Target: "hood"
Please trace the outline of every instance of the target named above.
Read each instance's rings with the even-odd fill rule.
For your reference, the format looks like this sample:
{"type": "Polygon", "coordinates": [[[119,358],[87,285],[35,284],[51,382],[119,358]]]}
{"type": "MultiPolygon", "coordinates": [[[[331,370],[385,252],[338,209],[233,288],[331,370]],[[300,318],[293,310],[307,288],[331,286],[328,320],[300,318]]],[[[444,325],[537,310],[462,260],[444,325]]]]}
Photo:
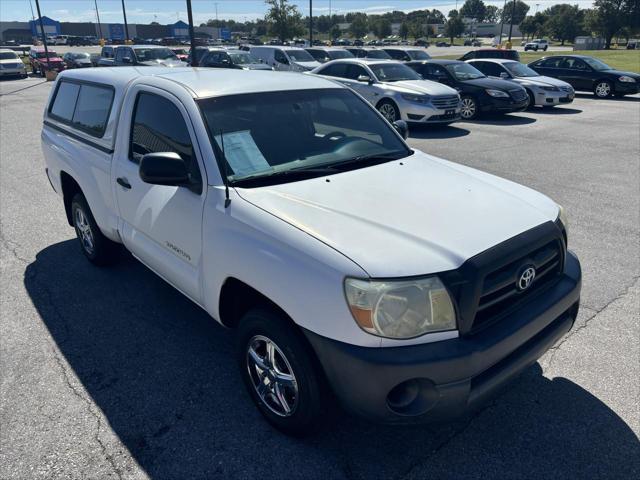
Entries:
{"type": "Polygon", "coordinates": [[[152,60],[148,61],[140,62],[141,65],[150,66],[156,66],[177,67],[182,67],[187,66],[186,63],[179,60],[152,60]]]}
{"type": "Polygon", "coordinates": [[[568,83],[558,79],[552,77],[544,76],[537,76],[533,77],[521,77],[516,79],[519,83],[524,84],[529,84],[541,86],[571,87],[568,83]]]}
{"type": "Polygon", "coordinates": [[[241,197],[312,236],[351,259],[372,277],[379,278],[423,275],[457,268],[467,259],[527,230],[557,218],[559,208],[552,200],[537,192],[506,180],[416,151],[413,155],[400,161],[394,161],[379,165],[333,175],[328,183],[324,177],[272,186],[237,190],[241,197]]]}
{"type": "Polygon", "coordinates": [[[292,63],[299,66],[304,68],[305,70],[310,71],[320,66],[321,65],[320,63],[316,61],[302,62],[292,61],[292,63]]]}
{"type": "Polygon", "coordinates": [[[252,63],[250,64],[246,64],[240,65],[241,68],[251,70],[272,70],[272,67],[266,64],[262,63],[252,63]]]}
{"type": "Polygon", "coordinates": [[[402,91],[409,93],[417,93],[433,95],[450,95],[459,93],[456,90],[446,85],[436,82],[428,80],[404,80],[406,81],[388,82],[383,82],[386,87],[391,87],[395,90],[402,91]]]}
{"type": "Polygon", "coordinates": [[[602,73],[606,73],[614,75],[623,76],[628,76],[635,79],[638,82],[640,82],[640,75],[636,73],[618,70],[616,69],[612,69],[610,70],[606,70],[602,73]]]}
{"type": "Polygon", "coordinates": [[[511,81],[495,78],[486,77],[477,79],[463,81],[462,83],[472,85],[481,88],[486,88],[506,90],[513,89],[515,85],[511,81]]]}

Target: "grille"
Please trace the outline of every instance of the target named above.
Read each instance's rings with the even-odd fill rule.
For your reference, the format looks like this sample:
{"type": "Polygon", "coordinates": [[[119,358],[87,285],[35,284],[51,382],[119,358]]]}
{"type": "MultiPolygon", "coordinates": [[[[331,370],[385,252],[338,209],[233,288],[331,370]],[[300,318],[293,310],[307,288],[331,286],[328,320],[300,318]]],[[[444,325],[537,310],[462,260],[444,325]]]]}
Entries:
{"type": "Polygon", "coordinates": [[[562,270],[563,260],[563,248],[560,240],[556,239],[489,273],[484,277],[480,296],[473,324],[473,331],[478,328],[509,313],[514,308],[537,292],[554,283],[562,270]],[[526,290],[520,291],[517,284],[523,269],[528,266],[535,266],[536,274],[534,280],[526,290]]]}
{"type": "Polygon", "coordinates": [[[512,98],[516,101],[522,101],[529,97],[528,96],[525,90],[521,89],[513,89],[515,90],[510,90],[509,92],[512,98]]]}
{"type": "Polygon", "coordinates": [[[432,98],[432,103],[436,108],[441,109],[454,109],[458,107],[460,99],[457,95],[445,95],[441,96],[436,96],[432,98]]]}
{"type": "Polygon", "coordinates": [[[23,65],[20,63],[15,63],[13,64],[0,64],[0,69],[12,69],[19,68],[23,65]]]}

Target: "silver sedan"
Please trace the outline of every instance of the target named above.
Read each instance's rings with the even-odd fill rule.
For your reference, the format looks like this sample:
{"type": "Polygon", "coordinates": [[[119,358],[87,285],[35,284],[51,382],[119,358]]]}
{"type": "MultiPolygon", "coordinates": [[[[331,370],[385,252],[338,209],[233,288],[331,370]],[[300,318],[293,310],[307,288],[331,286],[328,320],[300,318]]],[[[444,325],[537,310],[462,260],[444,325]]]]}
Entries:
{"type": "Polygon", "coordinates": [[[413,70],[402,63],[391,60],[353,59],[342,59],[329,62],[315,69],[310,73],[335,80],[353,89],[378,109],[381,114],[390,122],[402,120],[412,123],[429,124],[435,123],[444,124],[452,123],[460,118],[460,97],[457,91],[452,88],[433,81],[425,80],[413,70]]]}

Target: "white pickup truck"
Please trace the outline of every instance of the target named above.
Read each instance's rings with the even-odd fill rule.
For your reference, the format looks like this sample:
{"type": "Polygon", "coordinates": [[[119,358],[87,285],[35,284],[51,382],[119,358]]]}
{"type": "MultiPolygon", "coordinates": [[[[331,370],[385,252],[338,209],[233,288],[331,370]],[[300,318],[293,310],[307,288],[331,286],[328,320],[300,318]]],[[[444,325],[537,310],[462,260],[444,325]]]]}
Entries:
{"type": "Polygon", "coordinates": [[[578,312],[581,283],[580,262],[567,248],[567,221],[562,209],[549,198],[523,186],[410,149],[404,141],[405,123],[390,124],[370,105],[350,89],[326,79],[292,73],[180,68],[118,68],[72,70],[59,75],[44,113],[42,141],[48,179],[62,199],[69,224],[74,226],[83,254],[98,266],[117,260],[120,245],[237,335],[237,360],[248,391],[262,413],[275,426],[288,433],[308,433],[335,398],[351,411],[381,422],[396,423],[431,421],[454,417],[480,405],[506,381],[531,364],[571,328],[578,312]]]}

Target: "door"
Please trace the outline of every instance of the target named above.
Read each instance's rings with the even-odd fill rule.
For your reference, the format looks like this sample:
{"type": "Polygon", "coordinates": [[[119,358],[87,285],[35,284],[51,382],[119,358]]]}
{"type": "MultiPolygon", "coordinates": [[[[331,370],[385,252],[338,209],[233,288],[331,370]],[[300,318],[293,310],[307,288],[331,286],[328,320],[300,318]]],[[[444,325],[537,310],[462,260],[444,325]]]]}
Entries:
{"type": "Polygon", "coordinates": [[[376,79],[372,72],[360,65],[354,64],[348,64],[346,71],[346,80],[345,84],[361,95],[374,106],[377,103],[380,97],[379,87],[374,83],[370,83],[358,81],[359,77],[365,76],[370,78],[371,82],[375,82],[376,79]]]}
{"type": "Polygon", "coordinates": [[[274,63],[273,65],[275,70],[283,71],[287,71],[291,70],[290,62],[288,58],[283,51],[279,49],[274,49],[274,63]]]}
{"type": "Polygon", "coordinates": [[[561,72],[560,79],[569,83],[577,90],[591,90],[594,78],[593,78],[593,70],[581,59],[573,57],[565,57],[561,65],[561,72]]]}
{"type": "Polygon", "coordinates": [[[557,78],[560,78],[562,74],[561,67],[565,57],[559,56],[555,56],[539,62],[535,65],[533,69],[541,75],[546,76],[557,78]]]}
{"type": "Polygon", "coordinates": [[[202,249],[202,213],[206,190],[200,153],[187,112],[179,101],[163,90],[140,86],[133,88],[124,101],[127,111],[123,112],[120,130],[128,133],[129,138],[119,143],[115,153],[115,166],[113,176],[115,194],[120,214],[119,229],[123,242],[132,253],[153,270],[197,303],[201,303],[200,280],[200,269],[202,249]],[[191,187],[160,186],[144,183],[139,176],[139,164],[143,154],[156,152],[174,152],[179,154],[187,164],[192,182],[191,187]]]}

